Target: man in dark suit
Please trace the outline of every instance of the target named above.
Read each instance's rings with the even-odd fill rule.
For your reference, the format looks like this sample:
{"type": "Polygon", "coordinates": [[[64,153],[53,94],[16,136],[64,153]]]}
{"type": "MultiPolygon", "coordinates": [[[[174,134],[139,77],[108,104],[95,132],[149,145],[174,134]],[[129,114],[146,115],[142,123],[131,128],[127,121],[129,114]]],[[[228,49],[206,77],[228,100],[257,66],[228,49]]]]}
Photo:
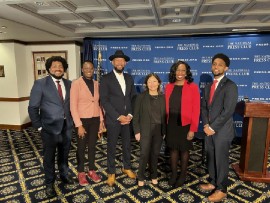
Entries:
{"type": "Polygon", "coordinates": [[[100,84],[100,100],[103,107],[105,111],[105,120],[107,131],[107,160],[108,170],[107,168],[108,178],[107,183],[109,186],[113,186],[115,182],[115,158],[116,148],[118,137],[121,133],[122,143],[123,163],[123,167],[122,171],[127,174],[131,178],[136,178],[136,176],[131,170],[130,158],[131,156],[130,129],[130,123],[132,119],[132,106],[131,102],[136,93],[133,79],[129,74],[123,73],[124,68],[126,64],[130,59],[129,57],[124,54],[122,50],[117,50],[114,55],[110,55],[109,59],[114,67],[112,71],[106,75],[102,77],[100,84]]]}
{"type": "Polygon", "coordinates": [[[72,184],[73,182],[72,178],[68,176],[68,155],[71,142],[73,122],[70,111],[70,93],[71,81],[64,79],[63,76],[68,67],[68,65],[65,59],[59,56],[54,56],[46,60],[46,69],[49,74],[49,76],[35,81],[31,91],[28,110],[30,118],[32,122],[32,126],[40,131],[43,144],[43,157],[44,155],[43,164],[45,175],[46,193],[48,197],[52,197],[56,195],[54,187],[55,177],[55,161],[56,149],[57,151],[57,158],[60,175],[61,180],[66,184],[72,184]]]}
{"type": "Polygon", "coordinates": [[[222,53],[218,53],[212,59],[212,74],[214,75],[214,79],[213,83],[208,85],[205,87],[201,104],[201,115],[204,127],[204,131],[207,136],[205,139],[209,176],[209,183],[200,185],[201,190],[206,191],[215,191],[208,198],[209,201],[214,202],[221,202],[227,195],[228,176],[229,168],[229,152],[232,141],[234,137],[234,129],[233,116],[237,102],[238,94],[237,85],[231,80],[225,76],[225,72],[227,71],[230,64],[230,58],[222,53]]]}

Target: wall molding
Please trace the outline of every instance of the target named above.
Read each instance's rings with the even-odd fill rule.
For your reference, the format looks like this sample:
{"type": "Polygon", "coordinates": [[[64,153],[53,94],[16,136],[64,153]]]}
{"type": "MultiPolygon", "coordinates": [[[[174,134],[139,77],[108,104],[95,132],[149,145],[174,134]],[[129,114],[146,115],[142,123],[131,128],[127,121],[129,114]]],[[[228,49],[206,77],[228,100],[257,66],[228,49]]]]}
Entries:
{"type": "Polygon", "coordinates": [[[21,130],[26,128],[32,126],[32,122],[28,122],[30,123],[27,123],[20,125],[3,124],[0,124],[0,129],[6,129],[17,130],[21,130]]]}
{"type": "Polygon", "coordinates": [[[14,40],[13,39],[9,40],[0,40],[0,43],[13,43],[22,44],[27,46],[28,45],[50,45],[54,44],[52,45],[61,44],[74,44],[78,46],[82,46],[83,44],[82,42],[78,41],[42,41],[30,42],[26,42],[18,40],[14,40]]]}
{"type": "Polygon", "coordinates": [[[27,101],[31,98],[29,96],[27,97],[14,98],[10,98],[0,97],[0,102],[16,102],[27,101]]]}

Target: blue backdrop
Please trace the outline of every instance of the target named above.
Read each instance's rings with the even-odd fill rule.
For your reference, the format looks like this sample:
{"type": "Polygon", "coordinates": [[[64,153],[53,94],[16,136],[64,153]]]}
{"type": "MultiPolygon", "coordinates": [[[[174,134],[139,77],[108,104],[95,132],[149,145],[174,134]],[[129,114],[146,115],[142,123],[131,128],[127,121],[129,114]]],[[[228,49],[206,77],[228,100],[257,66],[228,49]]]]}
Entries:
{"type": "MultiPolygon", "coordinates": [[[[88,53],[84,52],[84,59],[91,59],[93,56],[93,61],[96,67],[98,64],[98,51],[100,51],[102,58],[100,64],[102,68],[102,73],[105,74],[112,70],[112,66],[108,58],[117,50],[120,49],[131,58],[124,70],[133,76],[137,90],[141,92],[143,89],[142,85],[145,77],[148,73],[154,72],[158,74],[163,82],[163,86],[168,83],[168,75],[171,65],[178,60],[182,60],[188,63],[191,67],[192,73],[194,78],[194,82],[198,84],[201,90],[208,83],[212,81],[211,64],[211,57],[217,53],[223,53],[229,56],[231,61],[230,69],[225,74],[237,84],[239,93],[239,101],[247,97],[251,100],[265,101],[270,102],[270,34],[250,34],[246,35],[234,35],[193,37],[171,38],[130,38],[108,39],[84,39],[84,50],[92,50],[88,53]]],[[[241,136],[242,119],[239,115],[235,115],[235,124],[238,136],[241,136]]]]}

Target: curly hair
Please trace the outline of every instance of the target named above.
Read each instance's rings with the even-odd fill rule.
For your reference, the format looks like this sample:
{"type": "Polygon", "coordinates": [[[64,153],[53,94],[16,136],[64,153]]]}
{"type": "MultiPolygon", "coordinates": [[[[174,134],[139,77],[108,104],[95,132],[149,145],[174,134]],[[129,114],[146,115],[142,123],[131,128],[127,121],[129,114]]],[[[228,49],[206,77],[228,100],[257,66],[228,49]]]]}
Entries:
{"type": "Polygon", "coordinates": [[[145,78],[144,83],[144,85],[146,89],[146,91],[149,91],[149,89],[147,85],[147,83],[150,77],[152,77],[152,76],[156,78],[159,84],[157,91],[160,92],[161,87],[160,86],[162,81],[161,80],[158,75],[154,73],[152,73],[148,74],[145,78]]]}
{"type": "Polygon", "coordinates": [[[187,62],[181,61],[180,60],[176,62],[171,66],[169,76],[169,81],[170,83],[174,83],[176,80],[176,71],[178,67],[180,64],[184,64],[186,67],[186,74],[185,79],[186,79],[188,84],[192,83],[194,79],[193,79],[191,70],[190,66],[186,63],[187,62]]]}
{"type": "Polygon", "coordinates": [[[57,61],[62,63],[65,73],[68,67],[68,65],[66,59],[65,59],[60,56],[53,56],[49,58],[46,60],[45,66],[48,73],[49,73],[49,70],[53,62],[57,61]]]}

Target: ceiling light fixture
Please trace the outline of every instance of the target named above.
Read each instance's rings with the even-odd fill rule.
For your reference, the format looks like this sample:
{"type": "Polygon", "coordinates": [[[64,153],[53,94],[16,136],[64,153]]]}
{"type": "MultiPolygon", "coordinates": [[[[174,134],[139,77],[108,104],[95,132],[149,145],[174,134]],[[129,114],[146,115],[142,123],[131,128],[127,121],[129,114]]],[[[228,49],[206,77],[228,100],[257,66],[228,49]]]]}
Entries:
{"type": "Polygon", "coordinates": [[[45,2],[41,1],[35,1],[34,3],[38,6],[49,6],[49,4],[45,2]]]}
{"type": "Polygon", "coordinates": [[[258,29],[254,28],[242,28],[238,29],[232,29],[233,32],[237,32],[248,31],[258,31],[258,29]]]}
{"type": "Polygon", "coordinates": [[[6,29],[8,27],[4,26],[1,26],[2,29],[6,29]]]}

